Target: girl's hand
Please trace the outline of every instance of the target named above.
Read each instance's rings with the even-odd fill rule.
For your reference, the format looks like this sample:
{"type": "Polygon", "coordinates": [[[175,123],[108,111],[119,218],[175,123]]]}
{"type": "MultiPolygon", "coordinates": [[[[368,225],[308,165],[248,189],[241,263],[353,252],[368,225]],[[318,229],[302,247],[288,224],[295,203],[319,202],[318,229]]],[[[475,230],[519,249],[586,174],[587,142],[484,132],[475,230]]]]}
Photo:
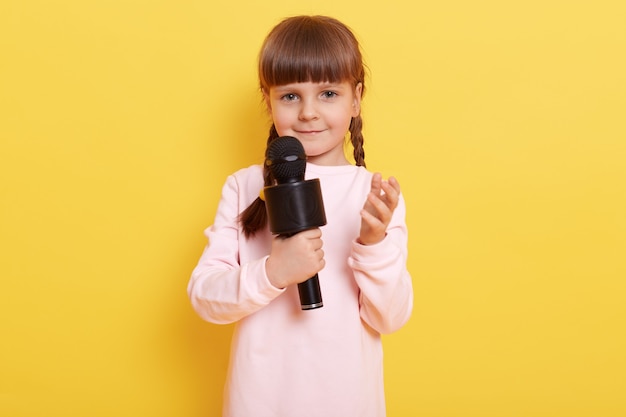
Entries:
{"type": "Polygon", "coordinates": [[[272,246],[270,255],[266,262],[266,274],[271,283],[277,288],[282,288],[305,281],[313,276],[321,270],[325,266],[324,254],[322,247],[323,243],[321,238],[322,234],[320,228],[316,228],[304,231],[287,238],[279,236],[274,238],[272,242],[272,246]]]}
{"type": "Polygon", "coordinates": [[[371,245],[382,241],[386,235],[386,231],[398,202],[400,194],[400,186],[398,182],[394,177],[390,177],[389,180],[383,180],[380,173],[375,173],[372,179],[371,190],[361,212],[361,228],[358,242],[365,245],[371,245]]]}

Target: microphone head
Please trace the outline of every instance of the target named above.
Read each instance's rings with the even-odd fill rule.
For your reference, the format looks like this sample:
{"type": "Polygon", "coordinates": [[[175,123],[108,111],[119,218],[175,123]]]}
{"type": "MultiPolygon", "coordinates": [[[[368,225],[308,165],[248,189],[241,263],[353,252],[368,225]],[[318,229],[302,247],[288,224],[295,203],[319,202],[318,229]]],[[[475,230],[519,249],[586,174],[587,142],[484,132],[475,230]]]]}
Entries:
{"type": "Polygon", "coordinates": [[[289,136],[286,136],[275,139],[270,143],[266,152],[266,164],[274,177],[279,184],[299,181],[303,181],[306,168],[306,155],[303,147],[301,143],[297,138],[289,136]]]}

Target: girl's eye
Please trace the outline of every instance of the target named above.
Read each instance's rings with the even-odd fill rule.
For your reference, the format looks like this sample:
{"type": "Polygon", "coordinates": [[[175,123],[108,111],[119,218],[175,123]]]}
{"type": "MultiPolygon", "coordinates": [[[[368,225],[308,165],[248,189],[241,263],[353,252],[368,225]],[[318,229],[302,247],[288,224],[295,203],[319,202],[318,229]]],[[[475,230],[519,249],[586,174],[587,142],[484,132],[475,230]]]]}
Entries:
{"type": "Polygon", "coordinates": [[[322,94],[324,98],[333,98],[337,96],[337,93],[336,93],[332,91],[326,91],[322,94]]]}
{"type": "Polygon", "coordinates": [[[281,98],[284,100],[289,101],[293,101],[297,99],[297,95],[292,93],[288,93],[290,94],[286,94],[281,98]]]}

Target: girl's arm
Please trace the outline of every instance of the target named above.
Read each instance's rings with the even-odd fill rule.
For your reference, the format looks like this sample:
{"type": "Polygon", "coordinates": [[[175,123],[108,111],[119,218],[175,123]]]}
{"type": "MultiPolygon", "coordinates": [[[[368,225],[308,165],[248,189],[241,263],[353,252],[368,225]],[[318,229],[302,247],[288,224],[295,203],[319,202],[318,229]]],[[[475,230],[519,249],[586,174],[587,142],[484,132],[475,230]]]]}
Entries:
{"type": "Polygon", "coordinates": [[[188,292],[193,308],[205,320],[219,324],[224,324],[234,322],[264,307],[284,291],[273,286],[268,279],[265,270],[267,243],[262,238],[245,240],[239,232],[238,216],[240,211],[239,202],[242,193],[236,175],[229,176],[223,188],[214,223],[205,233],[209,241],[188,283],[188,292]],[[246,250],[246,258],[253,259],[240,264],[241,250],[246,250]]]}
{"type": "Polygon", "coordinates": [[[405,220],[406,209],[397,181],[392,178],[387,182],[382,181],[379,174],[374,174],[372,181],[372,190],[362,211],[361,235],[353,244],[349,263],[354,272],[355,279],[360,289],[360,314],[365,322],[380,333],[390,333],[397,330],[404,325],[410,316],[413,304],[413,294],[411,277],[406,267],[408,236],[405,220]]]}

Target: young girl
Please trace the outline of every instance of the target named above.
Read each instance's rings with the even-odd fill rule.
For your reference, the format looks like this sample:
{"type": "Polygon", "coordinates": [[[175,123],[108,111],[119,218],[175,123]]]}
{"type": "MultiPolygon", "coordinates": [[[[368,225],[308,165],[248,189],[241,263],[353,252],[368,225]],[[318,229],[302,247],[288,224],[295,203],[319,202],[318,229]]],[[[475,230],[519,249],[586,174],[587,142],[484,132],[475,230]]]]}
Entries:
{"type": "Polygon", "coordinates": [[[237,323],[233,336],[223,415],[230,417],[380,417],[385,415],[381,334],[393,332],[403,326],[411,314],[413,299],[411,279],[406,267],[407,251],[407,231],[405,223],[405,207],[398,182],[392,177],[387,181],[365,169],[360,103],[364,90],[364,67],[357,40],[347,27],[335,19],[318,16],[299,16],[284,20],[271,31],[263,44],[259,59],[259,74],[261,90],[272,120],[268,144],[280,136],[293,136],[301,141],[307,156],[306,179],[319,178],[321,186],[327,222],[326,226],[298,233],[288,238],[271,236],[267,226],[265,203],[259,196],[264,186],[273,185],[274,180],[267,166],[253,166],[237,171],[226,180],[214,223],[206,232],[209,242],[189,282],[188,293],[194,308],[201,317],[213,323],[237,323]],[[296,285],[318,273],[324,304],[322,308],[302,311],[296,285]],[[354,149],[355,166],[350,164],[344,155],[344,142],[348,133],[354,149]]]}

